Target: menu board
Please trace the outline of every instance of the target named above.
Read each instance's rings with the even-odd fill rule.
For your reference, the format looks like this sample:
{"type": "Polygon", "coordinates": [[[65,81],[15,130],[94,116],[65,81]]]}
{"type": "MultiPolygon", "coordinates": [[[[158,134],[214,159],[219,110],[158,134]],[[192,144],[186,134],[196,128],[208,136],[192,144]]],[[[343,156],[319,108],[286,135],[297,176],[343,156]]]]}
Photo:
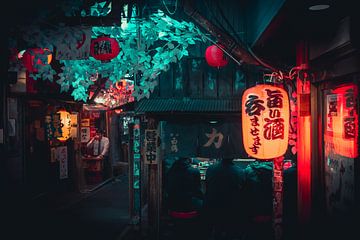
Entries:
{"type": "Polygon", "coordinates": [[[355,204],[355,184],[354,161],[358,155],[358,145],[357,141],[358,137],[358,116],[356,107],[357,90],[357,86],[353,84],[346,84],[335,88],[326,90],[324,99],[325,103],[324,116],[324,158],[325,186],[326,204],[328,213],[333,214],[351,212],[355,204]]]}

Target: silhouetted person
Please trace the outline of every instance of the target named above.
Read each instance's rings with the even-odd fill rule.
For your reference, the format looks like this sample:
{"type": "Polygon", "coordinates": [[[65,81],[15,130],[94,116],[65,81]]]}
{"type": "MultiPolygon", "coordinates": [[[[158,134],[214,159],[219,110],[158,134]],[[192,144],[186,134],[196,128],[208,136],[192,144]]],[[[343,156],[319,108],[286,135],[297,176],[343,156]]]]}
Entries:
{"type": "Polygon", "coordinates": [[[249,212],[250,222],[250,226],[248,230],[248,236],[249,240],[255,240],[266,239],[270,240],[273,239],[272,221],[273,205],[273,190],[272,183],[273,169],[272,162],[264,162],[256,161],[248,165],[245,170],[246,174],[246,187],[247,205],[249,212]]]}
{"type": "Polygon", "coordinates": [[[198,239],[201,235],[201,226],[199,220],[203,203],[203,194],[201,190],[200,170],[191,166],[191,158],[182,157],[173,163],[167,174],[165,183],[166,199],[169,214],[175,222],[175,238],[182,239],[198,239]]]}
{"type": "Polygon", "coordinates": [[[209,234],[216,239],[226,239],[241,238],[246,222],[246,213],[245,211],[243,190],[244,184],[244,171],[239,167],[234,164],[232,158],[225,158],[217,163],[209,167],[206,172],[206,190],[204,204],[204,218],[207,223],[209,234]]]}

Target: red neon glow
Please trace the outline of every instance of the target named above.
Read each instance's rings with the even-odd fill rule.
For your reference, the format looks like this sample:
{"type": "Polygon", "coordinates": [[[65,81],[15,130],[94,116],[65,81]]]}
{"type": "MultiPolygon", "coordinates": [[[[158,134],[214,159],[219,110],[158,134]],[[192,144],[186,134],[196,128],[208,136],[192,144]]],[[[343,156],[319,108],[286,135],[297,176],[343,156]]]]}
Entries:
{"type": "MultiPolygon", "coordinates": [[[[22,57],[23,63],[25,67],[28,71],[30,73],[37,72],[37,69],[34,67],[35,63],[34,63],[36,54],[37,55],[47,55],[47,64],[50,64],[52,60],[52,54],[50,50],[46,48],[43,49],[39,48],[32,48],[34,49],[29,49],[25,51],[22,57]]],[[[36,64],[42,65],[46,64],[41,61],[41,59],[38,59],[36,64]]]]}
{"type": "Polygon", "coordinates": [[[242,98],[242,117],[243,139],[244,148],[249,155],[257,159],[270,159],[282,156],[286,151],[288,146],[289,124],[290,113],[289,106],[289,99],[286,91],[282,88],[266,84],[260,84],[245,91],[242,98]]]}
{"type": "MultiPolygon", "coordinates": [[[[311,200],[311,138],[311,116],[307,115],[305,116],[301,114],[301,105],[305,99],[300,97],[303,94],[310,94],[310,84],[308,80],[305,84],[299,79],[297,79],[297,87],[298,97],[297,101],[298,105],[298,111],[297,146],[297,155],[298,177],[298,202],[299,212],[298,212],[300,221],[306,221],[310,218],[311,200]]],[[[304,103],[308,104],[309,99],[304,103]]]]}
{"type": "Polygon", "coordinates": [[[358,155],[358,115],[356,107],[356,100],[358,96],[358,88],[356,84],[351,83],[335,88],[331,93],[326,96],[326,114],[325,137],[325,141],[332,144],[333,146],[334,153],[343,156],[350,158],[356,158],[358,155]]]}
{"type": "Polygon", "coordinates": [[[124,111],[121,109],[115,109],[115,113],[118,114],[122,113],[124,111]]]}

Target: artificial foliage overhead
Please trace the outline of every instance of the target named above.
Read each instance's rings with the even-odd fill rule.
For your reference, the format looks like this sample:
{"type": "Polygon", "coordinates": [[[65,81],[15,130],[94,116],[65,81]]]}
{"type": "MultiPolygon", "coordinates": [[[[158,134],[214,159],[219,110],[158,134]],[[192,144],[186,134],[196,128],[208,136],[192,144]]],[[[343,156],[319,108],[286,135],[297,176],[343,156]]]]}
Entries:
{"type": "MultiPolygon", "coordinates": [[[[125,75],[132,76],[135,81],[135,87],[132,93],[135,100],[139,100],[145,97],[149,97],[151,93],[158,84],[157,77],[163,72],[169,70],[171,63],[175,63],[179,61],[184,57],[189,55],[188,49],[189,45],[193,45],[198,41],[207,41],[203,34],[192,22],[180,21],[173,19],[160,10],[145,19],[133,18],[127,23],[125,28],[119,21],[119,26],[103,27],[92,27],[92,39],[102,35],[106,35],[117,40],[121,49],[120,53],[113,59],[108,62],[104,62],[97,60],[90,56],[86,59],[74,60],[59,60],[59,66],[55,70],[52,64],[47,64],[40,65],[36,64],[39,58],[46,63],[46,56],[36,55],[34,61],[34,66],[38,71],[29,75],[34,79],[39,79],[52,81],[56,81],[61,87],[61,92],[66,92],[71,91],[71,94],[75,100],[81,100],[85,102],[88,100],[89,87],[94,84],[94,76],[101,76],[101,78],[108,78],[105,88],[109,89],[111,85],[123,79],[125,75]]],[[[82,37],[82,33],[79,29],[79,26],[75,27],[65,26],[54,26],[46,28],[37,26],[21,29],[22,37],[21,41],[26,43],[26,47],[32,47],[49,48],[54,54],[56,51],[56,46],[65,45],[70,49],[78,44],[82,37]]],[[[10,66],[16,68],[22,67],[19,59],[10,66]]]]}

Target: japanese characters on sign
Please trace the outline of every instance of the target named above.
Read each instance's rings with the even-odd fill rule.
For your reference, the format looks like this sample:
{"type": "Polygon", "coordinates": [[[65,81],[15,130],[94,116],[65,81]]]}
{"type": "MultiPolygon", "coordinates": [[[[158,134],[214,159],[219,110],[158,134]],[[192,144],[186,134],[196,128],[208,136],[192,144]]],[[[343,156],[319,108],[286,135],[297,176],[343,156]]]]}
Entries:
{"type": "Polygon", "coordinates": [[[140,179],[141,161],[141,152],[140,131],[140,119],[138,118],[134,118],[133,131],[133,175],[132,173],[133,184],[132,188],[134,201],[133,207],[135,217],[139,217],[140,216],[141,208],[141,200],[140,193],[141,195],[140,186],[141,177],[140,179]]]}
{"type": "Polygon", "coordinates": [[[178,146],[178,142],[177,138],[179,137],[179,134],[170,133],[172,134],[170,134],[171,140],[170,139],[171,144],[170,151],[173,153],[177,153],[179,150],[178,146]]]}
{"type": "Polygon", "coordinates": [[[60,162],[59,163],[59,177],[60,179],[64,179],[68,178],[68,161],[67,146],[62,146],[57,148],[56,149],[56,161],[60,162]]]}
{"type": "Polygon", "coordinates": [[[337,116],[337,95],[335,94],[331,94],[326,96],[327,105],[326,110],[327,108],[326,118],[327,116],[327,122],[326,127],[327,131],[332,132],[333,130],[333,124],[332,122],[333,116],[337,116]]]}
{"type": "Polygon", "coordinates": [[[52,115],[52,121],[53,133],[53,137],[58,138],[60,138],[62,134],[61,129],[61,118],[60,113],[56,113],[52,115]]]}
{"type": "Polygon", "coordinates": [[[150,164],[156,164],[157,162],[157,131],[154,129],[146,129],[145,132],[145,163],[150,164]]]}
{"type": "Polygon", "coordinates": [[[133,166],[134,172],[133,171],[134,178],[134,189],[139,189],[140,185],[140,161],[141,157],[140,150],[141,143],[140,142],[140,120],[138,119],[134,119],[134,127],[133,131],[134,137],[133,146],[134,156],[133,154],[134,162],[134,168],[133,166]]]}
{"type": "Polygon", "coordinates": [[[90,127],[82,127],[80,131],[81,131],[80,135],[81,143],[87,143],[90,139],[90,127]]]}
{"type": "Polygon", "coordinates": [[[217,131],[217,129],[213,128],[212,127],[212,131],[213,132],[204,134],[207,136],[208,140],[203,146],[204,147],[210,147],[213,143],[215,147],[217,149],[219,149],[222,145],[223,139],[224,137],[222,133],[217,131]]]}
{"type": "Polygon", "coordinates": [[[332,93],[326,96],[326,126],[325,137],[327,142],[333,143],[335,153],[346,157],[353,158],[357,157],[358,153],[358,115],[356,106],[356,102],[358,91],[357,84],[347,84],[347,85],[338,87],[333,90],[332,93]]]}
{"type": "Polygon", "coordinates": [[[270,159],[281,156],[286,152],[288,144],[289,120],[289,101],[288,96],[285,90],[279,87],[265,84],[261,84],[246,90],[243,95],[242,102],[242,111],[243,137],[244,147],[248,155],[249,155],[257,159],[270,159]]]}
{"type": "Polygon", "coordinates": [[[358,96],[358,88],[356,84],[352,83],[338,86],[334,89],[329,89],[325,90],[324,118],[325,122],[324,127],[324,175],[326,211],[330,214],[337,212],[346,212],[351,211],[356,204],[355,188],[356,184],[355,177],[355,162],[358,155],[358,114],[356,105],[358,96]]]}

